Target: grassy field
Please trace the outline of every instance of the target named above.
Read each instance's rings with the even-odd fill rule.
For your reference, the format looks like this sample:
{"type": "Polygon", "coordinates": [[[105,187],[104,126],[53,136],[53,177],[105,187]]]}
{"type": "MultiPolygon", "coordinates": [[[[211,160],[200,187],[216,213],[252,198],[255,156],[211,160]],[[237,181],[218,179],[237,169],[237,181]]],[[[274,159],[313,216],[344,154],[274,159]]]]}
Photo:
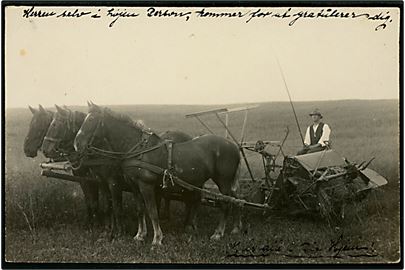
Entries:
{"type": "MultiPolygon", "coordinates": [[[[388,185],[369,195],[360,211],[361,220],[346,220],[344,226],[331,228],[317,216],[291,216],[281,215],[264,217],[259,213],[247,212],[244,217],[245,227],[241,235],[233,236],[227,235],[222,241],[213,242],[208,239],[217,224],[218,210],[204,207],[198,212],[199,228],[197,233],[187,234],[182,229],[183,207],[178,202],[172,205],[172,222],[163,221],[164,247],[154,251],[149,250],[152,230],[149,224],[149,237],[144,245],[131,240],[136,233],[136,218],[132,196],[125,195],[126,235],[112,242],[108,241],[101,228],[91,232],[85,230],[85,219],[86,213],[81,191],[77,184],[41,177],[38,164],[45,159],[41,154],[35,159],[26,158],[23,153],[23,140],[27,132],[31,114],[28,109],[6,109],[6,195],[5,199],[6,219],[5,250],[6,260],[12,262],[108,262],[131,263],[303,263],[394,262],[399,259],[399,209],[400,195],[399,172],[399,104],[398,100],[370,101],[353,100],[349,101],[308,102],[296,103],[296,110],[303,129],[309,122],[308,112],[319,106],[325,117],[324,121],[332,127],[333,149],[350,160],[359,162],[375,156],[375,161],[369,166],[388,179],[388,185]],[[365,253],[370,256],[355,256],[353,249],[365,253]]],[[[294,154],[300,148],[300,141],[289,103],[265,103],[249,114],[247,140],[282,140],[286,125],[291,129],[285,148],[287,154],[294,154]]],[[[157,131],[181,130],[195,136],[206,133],[196,120],[182,117],[187,113],[213,108],[209,106],[187,106],[139,105],[133,106],[110,106],[115,110],[127,113],[135,119],[143,119],[148,126],[157,131]]],[[[242,121],[242,114],[233,114],[229,123],[238,138],[242,121]]],[[[250,156],[257,177],[262,173],[259,160],[254,156],[250,156]]],[[[213,117],[207,117],[208,124],[219,133],[224,133],[213,117]]],[[[86,112],[85,107],[74,108],[86,112]]]]}

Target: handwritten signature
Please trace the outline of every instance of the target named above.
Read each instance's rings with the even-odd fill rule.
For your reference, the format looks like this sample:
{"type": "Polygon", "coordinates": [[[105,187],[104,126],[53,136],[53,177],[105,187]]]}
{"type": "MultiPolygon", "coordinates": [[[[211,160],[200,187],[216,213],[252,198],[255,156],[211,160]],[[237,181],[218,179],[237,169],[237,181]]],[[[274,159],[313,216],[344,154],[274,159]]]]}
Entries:
{"type": "Polygon", "coordinates": [[[344,238],[342,233],[337,239],[332,239],[328,245],[323,245],[313,242],[291,243],[287,244],[277,241],[260,245],[245,243],[238,241],[230,243],[226,246],[225,253],[225,258],[238,257],[246,258],[251,257],[267,257],[271,255],[275,255],[293,258],[330,258],[334,259],[352,257],[352,258],[367,257],[377,257],[378,254],[374,247],[374,242],[364,244],[354,243],[352,240],[344,238]]]}
{"type": "Polygon", "coordinates": [[[22,18],[53,18],[75,19],[87,17],[91,19],[99,19],[104,17],[113,19],[109,22],[109,27],[113,27],[120,18],[134,18],[142,16],[149,18],[170,18],[183,19],[184,23],[190,21],[192,17],[200,20],[207,19],[243,19],[245,23],[249,23],[255,20],[268,18],[269,19],[286,20],[291,28],[299,21],[306,20],[312,20],[312,21],[329,19],[350,20],[355,20],[364,19],[368,21],[377,23],[374,29],[376,31],[384,29],[393,21],[389,11],[377,11],[373,14],[366,12],[346,11],[336,8],[328,8],[313,10],[294,10],[293,8],[279,9],[263,9],[261,8],[249,10],[217,11],[208,10],[205,8],[198,8],[191,10],[175,9],[150,7],[145,9],[139,9],[131,10],[127,8],[102,8],[96,9],[75,8],[58,11],[47,8],[43,9],[33,6],[23,10],[22,18]]]}

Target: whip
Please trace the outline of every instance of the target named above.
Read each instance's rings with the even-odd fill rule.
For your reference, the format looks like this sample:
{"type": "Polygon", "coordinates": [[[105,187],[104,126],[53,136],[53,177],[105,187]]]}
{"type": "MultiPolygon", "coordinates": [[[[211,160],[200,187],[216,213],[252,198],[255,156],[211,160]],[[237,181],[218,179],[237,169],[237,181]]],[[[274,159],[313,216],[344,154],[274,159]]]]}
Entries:
{"type": "Polygon", "coordinates": [[[286,91],[288,95],[290,104],[292,108],[293,112],[295,118],[299,133],[303,146],[305,146],[305,145],[301,130],[297,116],[295,110],[291,97],[287,84],[285,78],[282,68],[277,57],[276,56],[277,63],[282,76],[286,91]]]}

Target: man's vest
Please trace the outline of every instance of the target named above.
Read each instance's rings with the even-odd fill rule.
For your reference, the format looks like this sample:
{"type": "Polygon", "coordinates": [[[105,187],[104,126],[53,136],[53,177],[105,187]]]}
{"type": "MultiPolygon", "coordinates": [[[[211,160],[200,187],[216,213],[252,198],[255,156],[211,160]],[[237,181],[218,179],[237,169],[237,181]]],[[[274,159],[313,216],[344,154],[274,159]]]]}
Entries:
{"type": "Polygon", "coordinates": [[[317,127],[316,132],[314,132],[313,127],[315,125],[311,125],[310,128],[310,145],[314,145],[317,144],[322,136],[323,132],[324,123],[322,122],[320,122],[317,127]]]}

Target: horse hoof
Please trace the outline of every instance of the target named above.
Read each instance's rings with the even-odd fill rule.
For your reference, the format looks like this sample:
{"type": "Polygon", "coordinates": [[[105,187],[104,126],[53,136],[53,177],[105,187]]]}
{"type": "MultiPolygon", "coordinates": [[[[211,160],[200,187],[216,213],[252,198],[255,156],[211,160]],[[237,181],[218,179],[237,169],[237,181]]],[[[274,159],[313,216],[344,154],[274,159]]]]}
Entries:
{"type": "Polygon", "coordinates": [[[240,228],[238,227],[234,227],[232,231],[231,230],[231,234],[239,234],[240,232],[240,228]]]}
{"type": "Polygon", "coordinates": [[[218,233],[214,233],[211,237],[210,239],[216,241],[220,240],[222,236],[218,233]]]}
{"type": "Polygon", "coordinates": [[[136,237],[135,235],[133,239],[136,241],[140,242],[144,242],[144,237],[139,235],[136,235],[136,237]]]}
{"type": "Polygon", "coordinates": [[[113,242],[115,238],[115,235],[114,234],[110,234],[108,237],[108,240],[111,242],[113,242]]]}
{"type": "Polygon", "coordinates": [[[151,250],[152,251],[158,250],[158,249],[162,247],[162,243],[160,242],[156,242],[158,243],[152,243],[151,250]]]}
{"type": "Polygon", "coordinates": [[[190,225],[186,225],[185,228],[185,232],[188,233],[192,233],[196,231],[196,228],[194,226],[190,225]]]}

